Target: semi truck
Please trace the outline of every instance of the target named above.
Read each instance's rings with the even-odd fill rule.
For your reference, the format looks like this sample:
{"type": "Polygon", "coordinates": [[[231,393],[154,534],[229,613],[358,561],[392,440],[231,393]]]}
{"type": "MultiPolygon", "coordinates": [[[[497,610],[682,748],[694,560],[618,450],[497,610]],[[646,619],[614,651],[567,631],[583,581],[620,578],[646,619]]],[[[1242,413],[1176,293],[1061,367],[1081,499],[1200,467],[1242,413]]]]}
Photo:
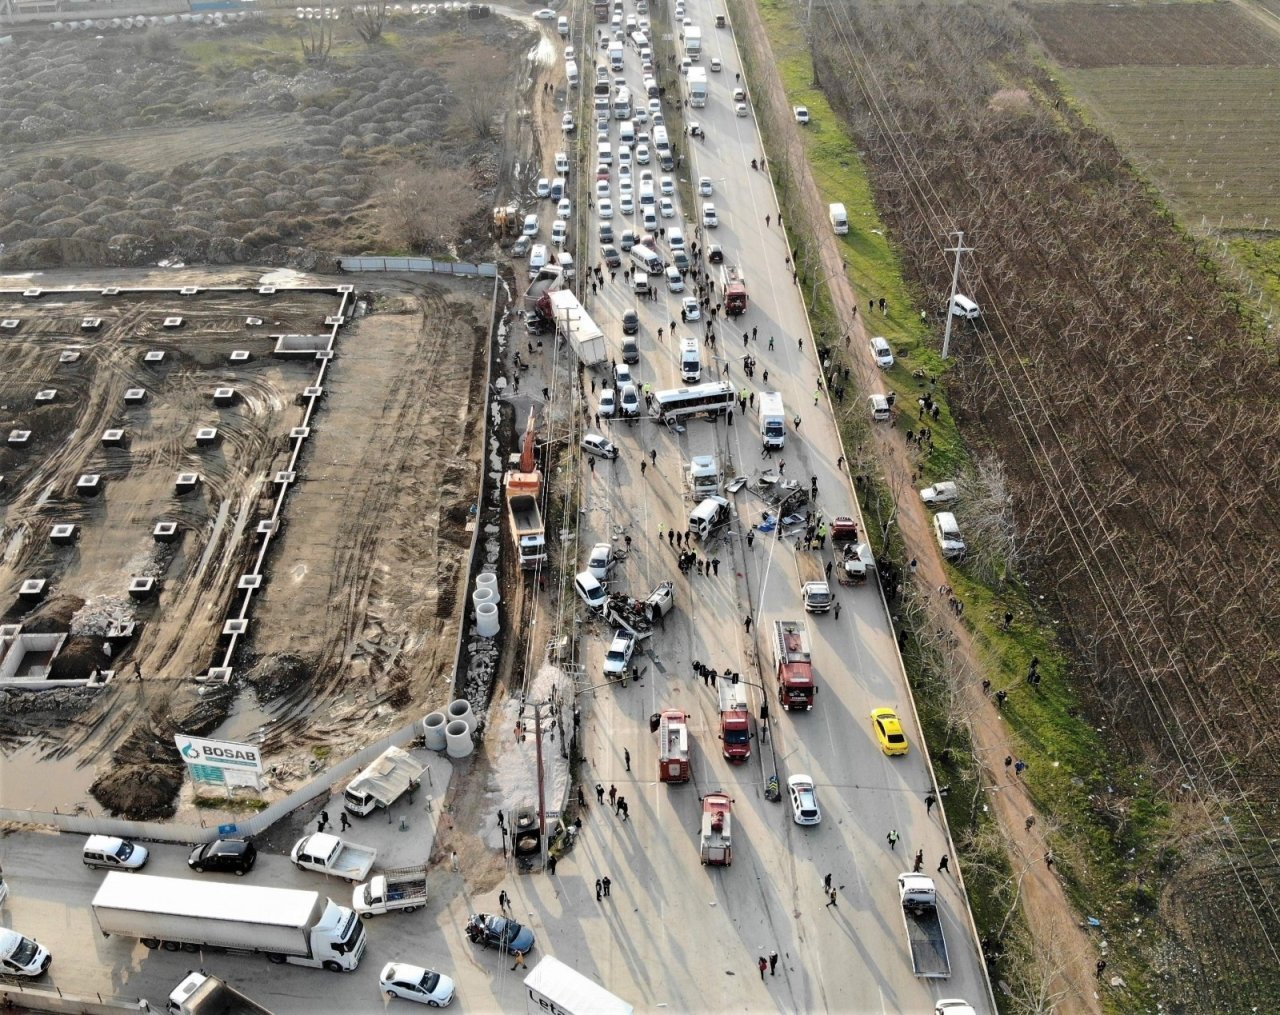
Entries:
{"type": "Polygon", "coordinates": [[[300,869],[309,870],[334,876],[354,882],[363,880],[369,875],[377,856],[377,849],[346,841],[332,834],[317,832],[303,837],[296,842],[290,854],[290,860],[300,869]]]}
{"type": "Polygon", "coordinates": [[[698,66],[693,66],[686,72],[686,86],[690,107],[701,108],[706,106],[708,94],[708,80],[706,68],[698,66]]]}
{"type": "Polygon", "coordinates": [[[542,958],[523,981],[526,991],[526,1015],[632,1015],[633,1006],[554,957],[547,956],[542,958]]]}
{"type": "Polygon", "coordinates": [[[659,782],[687,783],[691,777],[690,748],[687,713],[677,709],[668,709],[659,714],[657,727],[658,746],[659,782]]]}
{"type": "Polygon", "coordinates": [[[785,710],[811,710],[817,689],[813,672],[810,646],[806,626],[802,620],[781,620],[774,623],[774,644],[776,675],[779,701],[785,710]]]}
{"type": "Polygon", "coordinates": [[[367,943],[363,925],[351,909],[341,907],[318,892],[163,877],[122,872],[108,872],[91,905],[100,933],[134,938],[150,949],[178,950],[187,947],[265,954],[272,963],[286,962],[334,971],[352,971],[358,967],[367,943]]]}
{"type": "Polygon", "coordinates": [[[812,613],[826,613],[832,608],[833,599],[821,557],[818,553],[805,550],[796,553],[800,589],[806,611],[812,613]]]}
{"type": "Polygon", "coordinates": [[[898,876],[899,893],[905,929],[910,949],[914,975],[923,978],[949,978],[951,972],[948,953],[937,907],[936,888],[932,878],[922,874],[904,873],[898,876]]]}
{"type": "Polygon", "coordinates": [[[700,835],[700,857],[702,865],[730,866],[732,862],[732,799],[720,790],[702,797],[703,808],[700,835]]]}
{"type": "Polygon", "coordinates": [[[358,885],[353,889],[352,909],[364,919],[394,911],[410,913],[426,904],[428,896],[427,885],[427,869],[425,865],[388,869],[373,877],[369,882],[358,885]]]}
{"type": "Polygon", "coordinates": [[[541,566],[547,559],[544,527],[540,507],[543,477],[536,460],[534,449],[536,434],[534,414],[531,410],[518,460],[504,475],[510,535],[521,569],[528,570],[541,566]]]}
{"type": "Polygon", "coordinates": [[[719,494],[723,479],[716,455],[696,455],[691,457],[688,469],[688,476],[691,494],[696,501],[719,494]]]}
{"type": "Polygon", "coordinates": [[[344,793],[343,806],[347,812],[357,816],[366,816],[378,808],[386,808],[407,791],[416,788],[427,766],[402,749],[394,746],[389,748],[349,783],[344,793]]]}
{"type": "Polygon", "coordinates": [[[721,680],[717,683],[720,711],[720,736],[724,758],[732,762],[744,762],[749,759],[751,752],[751,738],[749,713],[744,685],[727,680],[721,680]]]}
{"type": "Polygon", "coordinates": [[[169,995],[165,1010],[171,1015],[273,1015],[268,1009],[260,1005],[216,976],[200,971],[190,971],[169,995]]]}
{"type": "Polygon", "coordinates": [[[776,450],[784,447],[786,435],[786,422],[785,409],[781,393],[774,391],[761,392],[759,399],[759,421],[762,446],[766,449],[776,450]]]}
{"type": "Polygon", "coordinates": [[[700,27],[694,26],[689,26],[684,28],[684,40],[685,54],[692,63],[700,62],[702,50],[702,35],[700,27]]]}
{"type": "Polygon", "coordinates": [[[589,315],[571,290],[561,288],[547,292],[539,300],[538,313],[551,322],[583,365],[589,368],[606,360],[605,336],[603,332],[589,315]]]}

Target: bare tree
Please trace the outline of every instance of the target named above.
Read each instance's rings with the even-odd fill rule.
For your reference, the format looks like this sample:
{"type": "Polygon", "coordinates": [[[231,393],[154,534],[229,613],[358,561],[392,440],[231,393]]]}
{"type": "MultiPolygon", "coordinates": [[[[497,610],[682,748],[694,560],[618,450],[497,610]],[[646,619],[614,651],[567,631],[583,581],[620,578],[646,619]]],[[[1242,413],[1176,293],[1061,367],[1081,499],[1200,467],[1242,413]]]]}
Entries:
{"type": "Polygon", "coordinates": [[[379,196],[383,231],[390,243],[416,253],[445,254],[459,238],[465,224],[481,210],[482,198],[467,172],[458,169],[405,163],[389,171],[379,196]]]}
{"type": "Polygon", "coordinates": [[[388,0],[367,0],[363,4],[349,8],[357,32],[365,43],[369,45],[381,40],[390,9],[388,0]]]}
{"type": "Polygon", "coordinates": [[[327,63],[333,44],[335,19],[323,17],[298,22],[298,34],[304,60],[310,65],[323,65],[327,63]]]}

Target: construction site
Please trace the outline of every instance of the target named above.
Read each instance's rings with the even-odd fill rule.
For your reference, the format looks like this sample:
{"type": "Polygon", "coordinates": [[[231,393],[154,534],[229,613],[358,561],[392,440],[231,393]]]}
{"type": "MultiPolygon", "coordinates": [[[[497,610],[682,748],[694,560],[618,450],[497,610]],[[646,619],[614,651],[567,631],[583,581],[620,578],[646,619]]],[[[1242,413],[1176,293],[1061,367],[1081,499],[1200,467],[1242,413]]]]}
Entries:
{"type": "Polygon", "coordinates": [[[0,516],[5,544],[0,580],[6,597],[0,639],[0,739],[10,777],[4,782],[2,806],[40,811],[104,811],[136,819],[169,818],[190,801],[172,738],[175,732],[254,742],[271,763],[262,799],[279,799],[322,768],[404,723],[406,708],[451,697],[461,611],[455,588],[465,585],[479,477],[492,280],[435,277],[424,283],[362,277],[358,287],[339,277],[185,269],[56,273],[0,279],[0,322],[8,365],[0,379],[0,516]]]}

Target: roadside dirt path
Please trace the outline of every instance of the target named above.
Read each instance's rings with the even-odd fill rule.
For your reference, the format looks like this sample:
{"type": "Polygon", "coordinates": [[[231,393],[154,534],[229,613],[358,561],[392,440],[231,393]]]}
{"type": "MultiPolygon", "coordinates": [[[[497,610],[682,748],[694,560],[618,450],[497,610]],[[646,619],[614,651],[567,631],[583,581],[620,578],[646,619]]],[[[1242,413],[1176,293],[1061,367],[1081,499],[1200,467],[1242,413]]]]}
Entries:
{"type": "MultiPolygon", "coordinates": [[[[1041,861],[1047,847],[1040,832],[1045,824],[1025,785],[1001,783],[1004,756],[1017,753],[1003,719],[979,688],[984,663],[961,619],[946,614],[945,624],[957,640],[957,652],[975,678],[966,688],[975,750],[985,771],[986,797],[1008,841],[1011,865],[1020,883],[1021,904],[1040,959],[1050,978],[1042,994],[1054,1011],[1069,1015],[1101,1012],[1093,966],[1099,954],[1081,927],[1061,882],[1041,861]],[[1035,815],[1036,823],[1028,830],[1025,819],[1035,815]]],[[[853,376],[857,378],[858,396],[848,399],[842,412],[860,411],[868,395],[880,390],[868,357],[859,353],[869,342],[863,312],[858,312],[859,298],[844,269],[840,245],[827,223],[826,204],[803,154],[804,146],[796,143],[769,157],[787,159],[807,221],[788,223],[788,231],[802,230],[821,238],[821,268],[848,339],[847,346],[853,376]]],[[[916,578],[927,591],[950,583],[931,531],[929,512],[918,498],[907,496],[899,504],[898,521],[905,543],[920,562],[916,578]]],[[[762,48],[768,36],[754,6],[747,5],[741,10],[749,29],[745,37],[756,49],[755,68],[769,68],[771,81],[753,92],[756,102],[772,105],[771,116],[786,131],[797,131],[775,61],[762,48]]],[[[913,467],[902,432],[909,424],[904,416],[904,427],[881,432],[877,439],[878,460],[886,471],[896,471],[904,480],[898,487],[911,490],[913,467]]]]}

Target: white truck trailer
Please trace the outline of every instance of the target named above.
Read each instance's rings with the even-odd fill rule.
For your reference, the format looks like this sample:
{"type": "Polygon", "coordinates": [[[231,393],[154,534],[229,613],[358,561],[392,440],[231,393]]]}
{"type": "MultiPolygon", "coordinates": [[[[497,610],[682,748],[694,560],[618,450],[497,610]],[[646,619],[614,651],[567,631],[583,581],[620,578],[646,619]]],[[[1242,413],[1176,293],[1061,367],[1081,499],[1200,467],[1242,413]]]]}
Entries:
{"type": "Polygon", "coordinates": [[[787,422],[782,394],[773,390],[760,393],[758,402],[759,410],[760,437],[764,448],[774,450],[783,448],[785,444],[787,422]]]}
{"type": "Polygon", "coordinates": [[[706,106],[708,94],[708,80],[706,68],[699,66],[691,66],[686,73],[686,85],[690,107],[701,108],[706,106]]]}
{"type": "Polygon", "coordinates": [[[559,960],[548,956],[543,957],[523,981],[526,989],[526,1015],[630,1015],[634,1010],[633,1006],[559,960]]]}
{"type": "Polygon", "coordinates": [[[407,791],[416,787],[427,766],[402,749],[392,746],[352,780],[345,789],[343,804],[346,811],[357,816],[366,816],[378,808],[386,808],[407,791]]]}
{"type": "Polygon", "coordinates": [[[91,905],[95,919],[103,936],[119,935],[136,939],[149,949],[177,950],[187,946],[223,951],[264,953],[272,963],[286,962],[334,971],[353,971],[358,966],[367,944],[363,926],[353,910],[338,905],[317,892],[113,872],[107,874],[91,905]]]}
{"type": "Polygon", "coordinates": [[[603,332],[585,310],[573,292],[567,289],[559,289],[548,293],[549,313],[557,330],[566,340],[583,366],[591,367],[606,360],[605,338],[603,332]]]}

